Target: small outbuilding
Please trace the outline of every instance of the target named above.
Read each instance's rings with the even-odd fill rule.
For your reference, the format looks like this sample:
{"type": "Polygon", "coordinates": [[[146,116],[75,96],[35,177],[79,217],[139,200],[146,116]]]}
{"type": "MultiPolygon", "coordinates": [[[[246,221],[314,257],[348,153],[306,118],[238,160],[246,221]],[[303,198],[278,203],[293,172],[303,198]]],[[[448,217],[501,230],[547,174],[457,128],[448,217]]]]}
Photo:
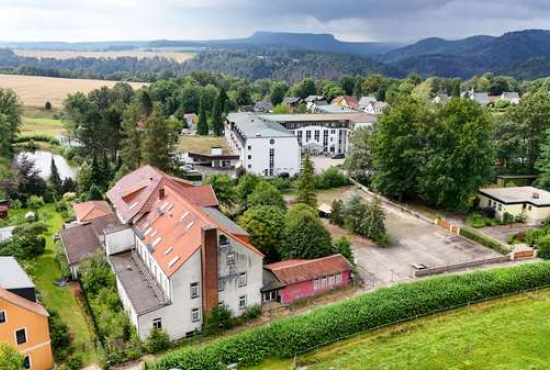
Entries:
{"type": "Polygon", "coordinates": [[[276,300],[283,304],[290,304],[297,300],[303,299],[319,295],[329,291],[351,285],[351,265],[347,259],[340,254],[337,254],[317,259],[297,259],[282,261],[264,266],[264,283],[269,282],[270,289],[262,289],[264,302],[270,300],[276,300]]]}
{"type": "Polygon", "coordinates": [[[478,195],[480,202],[480,207],[484,208],[489,207],[494,209],[496,218],[502,219],[506,212],[514,216],[521,214],[525,214],[527,224],[541,224],[545,221],[550,218],[550,192],[530,186],[524,186],[522,187],[492,188],[480,189],[478,195]]]}

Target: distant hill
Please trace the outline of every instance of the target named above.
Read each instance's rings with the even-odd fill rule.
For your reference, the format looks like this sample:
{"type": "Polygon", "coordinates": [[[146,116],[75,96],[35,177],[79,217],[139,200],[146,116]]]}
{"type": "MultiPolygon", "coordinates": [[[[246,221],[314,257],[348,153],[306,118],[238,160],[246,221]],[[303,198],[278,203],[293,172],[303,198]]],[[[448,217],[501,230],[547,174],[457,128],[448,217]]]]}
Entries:
{"type": "Polygon", "coordinates": [[[274,47],[278,46],[293,49],[352,54],[368,56],[383,54],[402,45],[397,43],[357,42],[346,42],[338,40],[331,34],[294,33],[280,32],[266,32],[260,31],[247,38],[209,41],[182,41],[160,40],[150,42],[147,46],[152,48],[167,47],[227,47],[231,46],[240,47],[274,47]]]}
{"type": "Polygon", "coordinates": [[[476,36],[461,40],[451,41],[440,39],[426,39],[415,44],[394,50],[382,56],[381,60],[407,72],[416,72],[422,75],[436,75],[444,77],[457,77],[468,78],[476,74],[487,72],[503,73],[522,78],[536,78],[550,75],[550,31],[542,30],[528,30],[524,31],[510,32],[499,37],[481,36],[476,36]]]}

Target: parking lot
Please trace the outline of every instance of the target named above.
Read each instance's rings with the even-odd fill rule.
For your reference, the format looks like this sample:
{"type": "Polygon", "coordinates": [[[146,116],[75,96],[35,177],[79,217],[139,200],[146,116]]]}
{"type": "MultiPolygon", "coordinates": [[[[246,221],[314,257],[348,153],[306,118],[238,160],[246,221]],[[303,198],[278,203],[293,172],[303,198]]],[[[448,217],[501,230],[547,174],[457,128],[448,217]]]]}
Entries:
{"type": "MultiPolygon", "coordinates": [[[[500,254],[490,249],[450,233],[445,229],[389,206],[384,206],[386,217],[386,228],[392,242],[390,247],[377,247],[370,240],[356,236],[349,237],[354,247],[355,253],[360,274],[367,287],[389,284],[394,282],[412,279],[414,264],[423,264],[430,268],[439,267],[502,256],[500,254]]],[[[348,198],[354,192],[351,188],[342,193],[342,190],[322,194],[322,202],[327,202],[332,198],[348,198]]],[[[344,235],[345,231],[332,225],[329,229],[334,238],[344,235]]],[[[368,196],[363,195],[368,200],[368,196]]]]}

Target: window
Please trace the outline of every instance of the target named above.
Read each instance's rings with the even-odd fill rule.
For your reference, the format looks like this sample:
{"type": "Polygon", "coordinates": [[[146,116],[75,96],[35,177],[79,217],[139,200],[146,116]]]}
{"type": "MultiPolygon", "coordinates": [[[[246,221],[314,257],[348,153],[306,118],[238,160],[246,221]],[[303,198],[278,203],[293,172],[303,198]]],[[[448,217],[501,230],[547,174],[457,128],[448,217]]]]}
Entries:
{"type": "Polygon", "coordinates": [[[251,169],[252,168],[251,164],[248,164],[248,168],[251,169]]]}
{"type": "Polygon", "coordinates": [[[322,284],[320,285],[325,286],[327,285],[327,278],[325,277],[323,278],[322,279],[322,284]]]}
{"type": "Polygon", "coordinates": [[[319,142],[320,138],[320,132],[319,130],[315,130],[314,133],[314,137],[315,141],[319,142]]]}
{"type": "Polygon", "coordinates": [[[26,329],[18,329],[15,333],[17,346],[23,344],[27,342],[27,338],[26,329]]]}
{"type": "Polygon", "coordinates": [[[224,291],[225,287],[225,281],[220,279],[219,281],[218,279],[218,290],[219,292],[224,291]]]}
{"type": "Polygon", "coordinates": [[[275,140],[273,139],[271,139],[270,142],[271,145],[275,144],[275,140]]]}
{"type": "Polygon", "coordinates": [[[306,131],[306,143],[310,141],[311,139],[311,131],[307,130],[309,131],[306,131]]]}
{"type": "Polygon", "coordinates": [[[30,355],[29,357],[28,355],[24,357],[23,365],[24,369],[31,369],[31,364],[30,355]]]}
{"type": "Polygon", "coordinates": [[[247,285],[247,273],[245,272],[243,272],[239,274],[239,278],[238,283],[239,283],[239,287],[243,287],[247,285]]]}
{"type": "Polygon", "coordinates": [[[314,282],[314,289],[319,289],[320,287],[320,281],[319,279],[315,279],[314,282]]]}
{"type": "Polygon", "coordinates": [[[234,265],[235,263],[235,254],[233,253],[228,253],[226,257],[226,261],[227,265],[234,265]]]}
{"type": "Polygon", "coordinates": [[[6,313],[5,311],[0,311],[0,324],[6,323],[7,320],[6,313]]]}
{"type": "Polygon", "coordinates": [[[248,148],[248,150],[251,150],[252,148],[253,147],[249,145],[248,148]]]}
{"type": "Polygon", "coordinates": [[[195,282],[190,284],[191,299],[194,299],[199,297],[199,283],[197,282],[195,282]]]}
{"type": "Polygon", "coordinates": [[[498,206],[498,210],[501,211],[502,211],[502,204],[499,204],[498,206]]]}
{"type": "Polygon", "coordinates": [[[532,210],[532,206],[530,204],[528,207],[529,212],[530,211],[532,210]]]}
{"type": "Polygon", "coordinates": [[[198,308],[194,308],[196,309],[192,309],[192,322],[196,322],[200,321],[200,312],[198,308]]]}
{"type": "Polygon", "coordinates": [[[328,284],[330,285],[334,285],[334,281],[335,281],[334,275],[330,275],[328,278],[328,284]]]}
{"type": "Polygon", "coordinates": [[[342,281],[342,275],[343,274],[339,273],[337,274],[336,275],[336,283],[341,283],[342,281]]]}
{"type": "Polygon", "coordinates": [[[228,238],[224,235],[220,235],[218,239],[219,239],[219,245],[221,246],[228,245],[229,243],[228,238]]]}
{"type": "Polygon", "coordinates": [[[252,156],[250,155],[248,155],[248,159],[251,160],[252,158],[252,156]]]}
{"type": "Polygon", "coordinates": [[[161,318],[155,318],[153,321],[153,328],[155,329],[162,330],[162,322],[161,318]]]}
{"type": "Polygon", "coordinates": [[[220,310],[225,308],[225,303],[223,301],[219,301],[218,304],[218,309],[220,309],[220,310]]]}
{"type": "Polygon", "coordinates": [[[240,296],[239,299],[239,309],[246,309],[247,305],[247,297],[245,296],[240,296]]]}

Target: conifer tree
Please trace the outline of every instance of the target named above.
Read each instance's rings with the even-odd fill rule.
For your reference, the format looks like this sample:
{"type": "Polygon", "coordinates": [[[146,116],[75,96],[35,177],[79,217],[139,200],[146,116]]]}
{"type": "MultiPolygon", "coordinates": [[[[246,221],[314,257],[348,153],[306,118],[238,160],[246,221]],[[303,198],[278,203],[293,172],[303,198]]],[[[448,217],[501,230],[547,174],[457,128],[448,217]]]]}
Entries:
{"type": "Polygon", "coordinates": [[[316,194],[314,172],[314,167],[310,157],[307,153],[303,161],[303,168],[298,180],[297,195],[297,202],[305,204],[315,209],[317,205],[316,194]]]}

